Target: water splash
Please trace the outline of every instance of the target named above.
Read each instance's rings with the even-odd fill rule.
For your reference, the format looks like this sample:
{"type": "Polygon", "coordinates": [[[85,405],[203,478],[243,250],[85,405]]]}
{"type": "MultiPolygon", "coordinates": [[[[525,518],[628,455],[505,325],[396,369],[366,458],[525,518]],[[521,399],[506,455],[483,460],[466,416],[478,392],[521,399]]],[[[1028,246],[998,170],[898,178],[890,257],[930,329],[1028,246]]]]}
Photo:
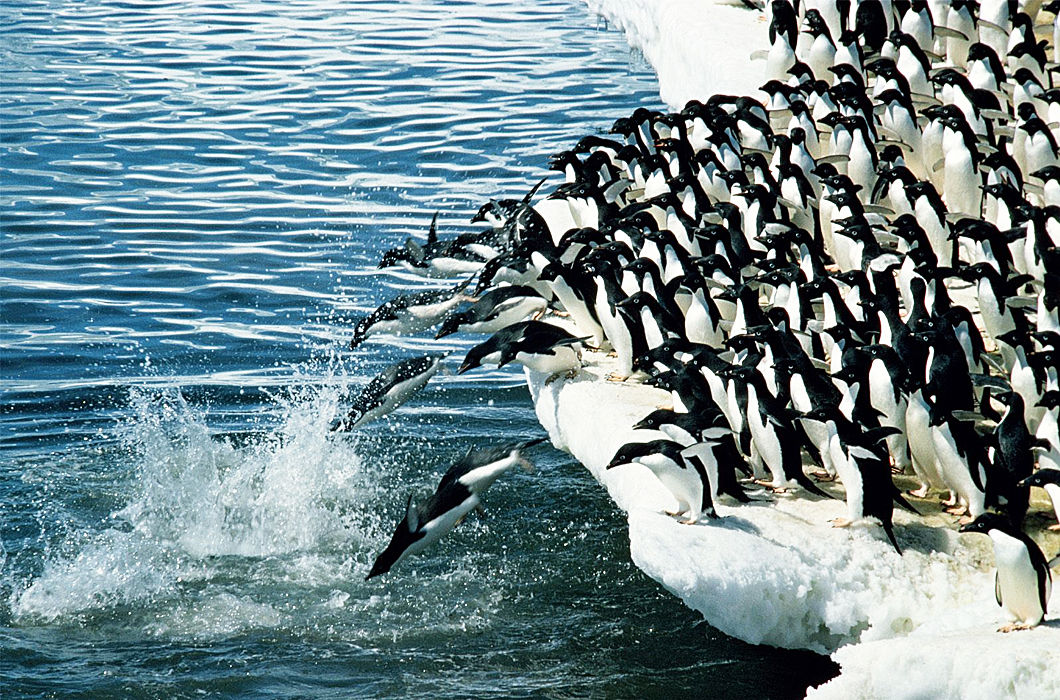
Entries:
{"type": "Polygon", "coordinates": [[[309,385],[279,400],[279,426],[238,444],[234,438],[214,435],[206,422],[206,410],[190,405],[175,388],[155,393],[134,389],[129,397],[133,413],[120,432],[125,454],[135,463],[128,501],[73,555],[57,555],[47,560],[41,575],[13,595],[10,607],[15,618],[40,618],[49,622],[67,615],[179,594],[188,583],[211,579],[219,572],[218,557],[272,558],[298,553],[357,549],[373,529],[358,513],[357,505],[372,498],[376,487],[353,443],[333,438],[327,431],[340,399],[341,387],[309,385]]]}

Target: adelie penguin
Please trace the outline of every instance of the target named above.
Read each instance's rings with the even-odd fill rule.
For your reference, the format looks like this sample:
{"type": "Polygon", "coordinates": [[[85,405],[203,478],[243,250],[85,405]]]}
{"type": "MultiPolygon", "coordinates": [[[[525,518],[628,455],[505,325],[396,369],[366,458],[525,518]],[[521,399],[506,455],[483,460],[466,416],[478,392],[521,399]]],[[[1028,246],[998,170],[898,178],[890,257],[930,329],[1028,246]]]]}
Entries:
{"type": "Polygon", "coordinates": [[[960,532],[977,532],[986,534],[992,539],[997,569],[995,580],[995,597],[997,602],[1013,619],[1014,623],[1000,628],[1001,632],[1033,628],[1041,622],[1046,614],[1051,591],[1051,576],[1046,558],[1039,547],[1028,535],[1013,527],[1007,518],[998,514],[987,512],[960,528],[960,532]]]}
{"type": "Polygon", "coordinates": [[[389,413],[408,400],[411,396],[424,387],[431,378],[441,369],[446,353],[405,359],[390,366],[370,381],[354,400],[347,416],[339,421],[332,427],[332,431],[348,431],[389,413]]]}
{"type": "Polygon", "coordinates": [[[453,288],[438,290],[432,290],[400,295],[387,301],[370,314],[362,318],[356,323],[350,343],[351,349],[355,348],[371,335],[378,333],[411,334],[423,331],[438,323],[447,315],[469,299],[463,293],[471,278],[453,288]]]}
{"type": "Polygon", "coordinates": [[[377,558],[365,580],[385,573],[408,556],[420,553],[454,529],[469,512],[481,506],[480,497],[502,474],[517,465],[529,470],[533,466],[521,453],[525,449],[544,441],[540,439],[492,447],[470,449],[465,456],[453,464],[443,476],[434,494],[417,505],[411,495],[407,502],[405,515],[398,524],[389,544],[377,558]]]}
{"type": "Polygon", "coordinates": [[[700,465],[689,464],[682,454],[683,447],[679,443],[665,439],[646,442],[627,443],[620,448],[606,467],[610,469],[626,464],[638,464],[649,469],[678,501],[678,510],[669,515],[686,514],[686,519],[680,522],[693,525],[703,517],[717,518],[711,496],[712,489],[707,476],[700,465]]]}
{"type": "Polygon", "coordinates": [[[557,325],[534,320],[530,320],[514,324],[499,331],[482,343],[470,348],[457,374],[462,374],[485,363],[497,363],[498,368],[515,361],[534,371],[550,375],[549,381],[563,374],[576,372],[580,367],[580,347],[587,337],[577,337],[557,325]]]}

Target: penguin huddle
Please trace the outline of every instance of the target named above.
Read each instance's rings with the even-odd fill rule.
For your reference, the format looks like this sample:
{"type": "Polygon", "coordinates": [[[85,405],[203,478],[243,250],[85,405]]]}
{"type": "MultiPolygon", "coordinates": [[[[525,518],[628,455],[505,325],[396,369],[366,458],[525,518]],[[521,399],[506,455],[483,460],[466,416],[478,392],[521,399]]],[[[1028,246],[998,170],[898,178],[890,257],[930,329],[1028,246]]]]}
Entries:
{"type": "MultiPolygon", "coordinates": [[[[643,439],[619,449],[607,466],[645,465],[672,491],[687,524],[716,516],[715,500],[737,504],[773,493],[816,499],[842,493],[848,512],[837,525],[878,521],[895,551],[902,552],[893,524],[894,505],[917,512],[893,479],[903,473],[917,483],[908,496],[939,501],[960,521],[1021,533],[1032,487],[1044,487],[1060,515],[1060,376],[1060,106],[1055,31],[1060,3],[933,1],[827,3],[774,0],[764,8],[770,29],[763,99],[717,94],[670,114],[641,108],[615,121],[608,134],[587,136],[549,161],[565,180],[535,204],[536,186],[524,199],[490,202],[474,217],[491,228],[441,245],[433,228],[427,246],[412,246],[419,270],[457,269],[431,258],[481,259],[471,277],[426,302],[436,313],[410,312],[404,322],[363,321],[354,337],[380,331],[418,332],[441,322],[444,331],[494,333],[469,352],[462,369],[515,361],[556,379],[607,353],[613,381],[650,384],[670,392],[674,404],[635,425],[643,439]],[[441,320],[472,297],[487,302],[482,312],[441,320]]],[[[998,550],[999,590],[1030,578],[998,550]]],[[[1009,537],[1030,551],[1034,540],[1009,537]]]]}

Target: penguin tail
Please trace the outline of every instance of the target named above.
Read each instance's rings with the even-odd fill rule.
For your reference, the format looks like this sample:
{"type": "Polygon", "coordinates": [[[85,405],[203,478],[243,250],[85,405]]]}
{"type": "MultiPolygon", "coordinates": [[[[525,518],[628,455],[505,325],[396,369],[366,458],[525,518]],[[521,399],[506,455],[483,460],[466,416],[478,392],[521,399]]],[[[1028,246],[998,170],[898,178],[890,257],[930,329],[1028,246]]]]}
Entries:
{"type": "Polygon", "coordinates": [[[827,499],[834,499],[835,497],[821,489],[808,478],[805,474],[800,471],[798,475],[796,475],[795,480],[801,487],[814,494],[827,499]]]}
{"type": "Polygon", "coordinates": [[[902,552],[898,544],[893,531],[893,527],[891,523],[884,522],[883,525],[884,530],[889,540],[896,551],[901,557],[902,552]]]}

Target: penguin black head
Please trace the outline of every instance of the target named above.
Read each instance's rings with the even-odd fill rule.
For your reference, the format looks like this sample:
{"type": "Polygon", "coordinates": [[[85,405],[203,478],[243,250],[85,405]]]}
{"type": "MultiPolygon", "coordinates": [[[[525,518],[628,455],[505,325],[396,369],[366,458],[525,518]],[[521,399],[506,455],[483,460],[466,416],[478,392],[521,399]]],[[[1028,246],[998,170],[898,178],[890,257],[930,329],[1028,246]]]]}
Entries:
{"type": "Polygon", "coordinates": [[[1015,536],[1014,529],[1008,518],[997,513],[991,512],[985,512],[980,515],[971,522],[961,526],[958,531],[962,533],[971,532],[975,532],[987,534],[992,530],[997,530],[1015,536]]]}
{"type": "Polygon", "coordinates": [[[1060,485],[1060,469],[1044,468],[1037,471],[1019,482],[1018,486],[1022,488],[1032,486],[1039,487],[1043,487],[1047,484],[1051,484],[1060,485]]]}

